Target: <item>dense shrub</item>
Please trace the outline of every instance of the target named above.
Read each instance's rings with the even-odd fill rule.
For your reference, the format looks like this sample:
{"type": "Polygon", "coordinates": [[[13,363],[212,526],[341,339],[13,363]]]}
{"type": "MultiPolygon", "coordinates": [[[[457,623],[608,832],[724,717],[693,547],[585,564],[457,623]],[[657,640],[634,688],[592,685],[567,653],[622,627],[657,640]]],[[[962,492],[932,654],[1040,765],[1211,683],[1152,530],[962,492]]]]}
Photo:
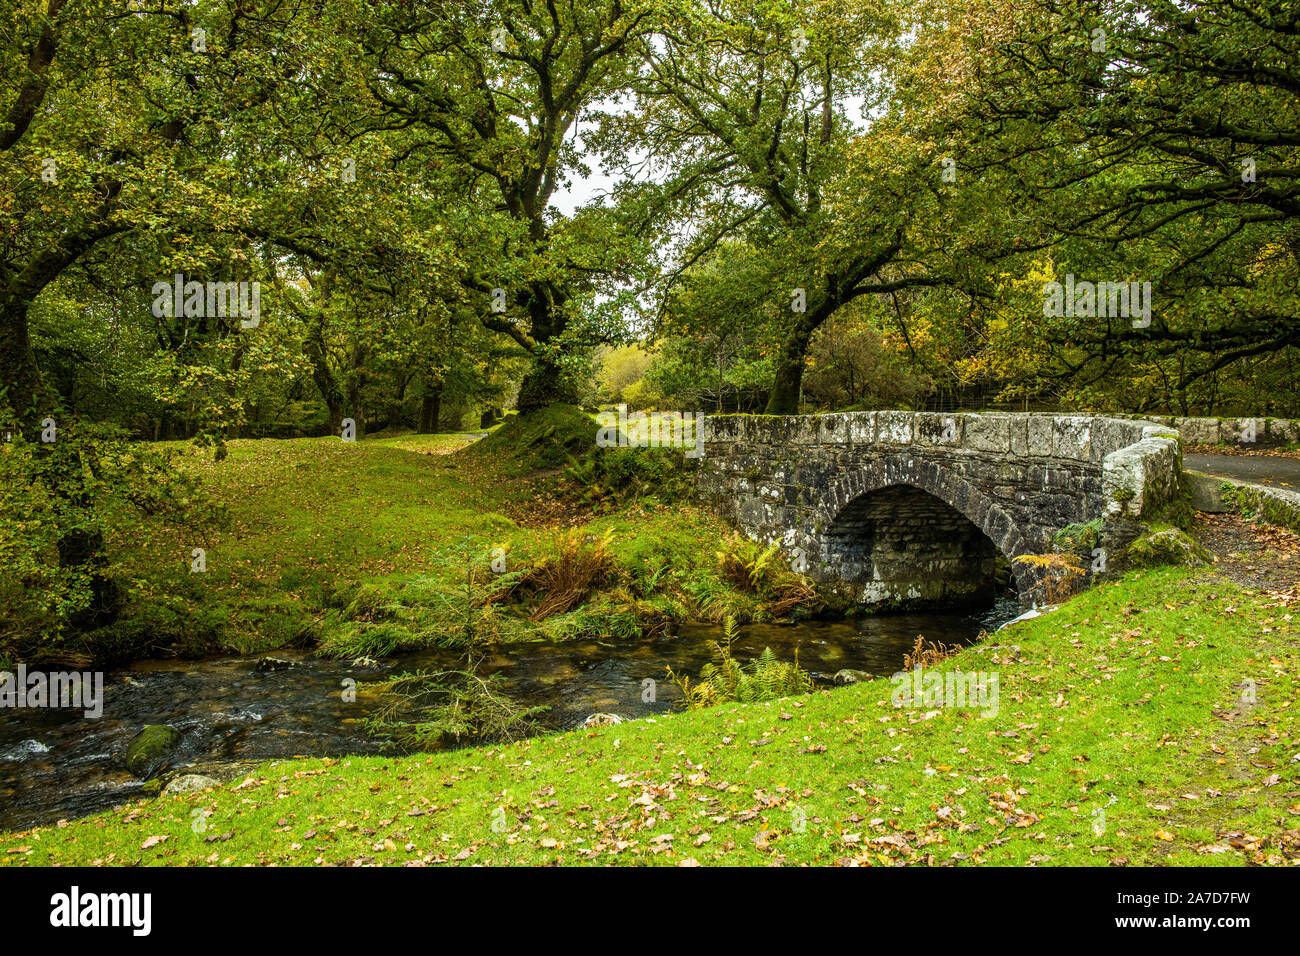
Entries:
{"type": "Polygon", "coordinates": [[[194,528],[200,540],[227,521],[226,511],[209,500],[194,477],[175,468],[171,453],[126,438],[126,433],[114,426],[87,424],[61,416],[43,441],[24,436],[13,420],[0,420],[0,489],[0,642],[0,657],[8,661],[87,663],[93,656],[82,637],[86,632],[112,624],[122,607],[123,589],[109,566],[106,541],[112,528],[152,514],[194,528]]]}

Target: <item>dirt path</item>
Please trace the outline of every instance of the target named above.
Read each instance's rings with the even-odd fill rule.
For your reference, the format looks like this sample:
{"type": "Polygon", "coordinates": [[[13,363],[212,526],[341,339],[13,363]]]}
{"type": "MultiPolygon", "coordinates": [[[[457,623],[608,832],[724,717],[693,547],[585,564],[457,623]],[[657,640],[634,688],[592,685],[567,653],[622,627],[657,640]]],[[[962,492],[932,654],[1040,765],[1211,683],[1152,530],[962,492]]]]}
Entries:
{"type": "Polygon", "coordinates": [[[1286,530],[1269,525],[1249,522],[1236,514],[1199,514],[1193,532],[1197,540],[1216,557],[1215,569],[1220,575],[1242,586],[1267,592],[1287,593],[1300,599],[1300,536],[1286,530]]]}

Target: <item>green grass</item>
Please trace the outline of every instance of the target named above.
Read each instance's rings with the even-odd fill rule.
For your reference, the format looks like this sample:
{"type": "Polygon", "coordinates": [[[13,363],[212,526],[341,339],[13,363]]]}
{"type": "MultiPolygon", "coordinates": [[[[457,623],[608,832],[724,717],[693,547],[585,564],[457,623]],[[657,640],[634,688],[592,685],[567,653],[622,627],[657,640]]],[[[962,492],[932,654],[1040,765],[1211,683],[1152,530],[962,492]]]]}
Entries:
{"type": "Polygon", "coordinates": [[[123,527],[119,538],[111,542],[114,575],[129,583],[132,609],[121,623],[91,638],[101,644],[121,641],[124,655],[141,628],[162,636],[151,645],[136,648],[136,653],[203,654],[219,650],[252,651],[281,646],[313,628],[340,580],[431,569],[440,546],[459,535],[492,527],[483,490],[445,466],[448,452],[468,443],[460,436],[407,436],[348,444],[335,438],[232,441],[224,462],[187,448],[183,466],[198,472],[215,498],[230,508],[232,527],[207,539],[193,539],[157,521],[123,527]],[[206,572],[190,571],[192,548],[206,549],[206,572]]]}
{"type": "Polygon", "coordinates": [[[576,406],[556,404],[523,416],[511,416],[467,452],[467,457],[488,463],[497,474],[516,476],[547,469],[556,469],[565,465],[570,456],[580,456],[594,446],[597,430],[596,420],[576,406]]]}
{"type": "MultiPolygon", "coordinates": [[[[120,622],[91,634],[87,644],[101,662],[148,656],[198,657],[215,653],[257,653],[292,644],[313,645],[339,657],[378,656],[452,640],[465,614],[466,561],[487,569],[494,548],[506,548],[511,571],[535,560],[553,543],[553,530],[531,524],[572,521],[563,494],[579,494],[553,466],[595,439],[596,422],[577,409],[560,408],[523,419],[512,417],[474,446],[466,435],[403,435],[344,442],[336,438],[232,440],[225,461],[179,444],[185,468],[193,470],[232,517],[230,529],[200,540],[157,521],[125,524],[110,545],[114,576],[127,584],[128,610],[120,622]],[[206,572],[191,572],[192,549],[205,548],[206,572]]],[[[525,609],[505,609],[496,637],[503,640],[637,635],[654,622],[735,613],[743,620],[762,619],[764,602],[720,579],[716,557],[726,530],[718,519],[688,504],[668,506],[653,498],[617,503],[578,528],[595,538],[613,528],[612,550],[622,567],[617,593],[595,595],[574,617],[531,625],[525,609]]]]}
{"type": "Polygon", "coordinates": [[[1296,706],[1297,629],[1286,607],[1218,579],[1207,568],[1140,571],[1080,595],[1057,611],[1018,625],[944,663],[940,668],[999,672],[998,715],[984,718],[971,710],[894,709],[887,679],[772,703],[735,705],[524,741],[503,747],[394,758],[312,759],[268,764],[242,781],[196,795],[162,797],[56,827],[0,836],[0,860],[17,865],[302,864],[801,863],[1058,865],[1279,863],[1296,859],[1300,814],[1296,706]],[[1253,680],[1256,703],[1243,703],[1242,684],[1253,680]],[[1105,809],[1105,832],[1093,832],[1098,808],[1105,809]]]}

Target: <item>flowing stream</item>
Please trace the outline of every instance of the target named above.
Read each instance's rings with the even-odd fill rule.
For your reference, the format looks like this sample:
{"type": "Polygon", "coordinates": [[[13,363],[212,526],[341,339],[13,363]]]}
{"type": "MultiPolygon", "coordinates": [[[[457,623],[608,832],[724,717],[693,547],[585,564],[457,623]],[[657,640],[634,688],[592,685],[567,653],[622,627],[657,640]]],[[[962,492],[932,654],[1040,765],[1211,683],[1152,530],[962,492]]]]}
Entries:
{"type": "MultiPolygon", "coordinates": [[[[452,651],[432,651],[386,660],[371,668],[318,658],[307,652],[276,652],[273,657],[294,662],[292,668],[257,670],[258,657],[186,661],[146,661],[105,675],[103,713],[99,719],[86,719],[79,710],[7,709],[0,711],[0,829],[16,829],[97,812],[144,794],[144,784],[120,766],[119,757],[132,737],[147,724],[171,724],[183,737],[169,758],[169,771],[187,767],[219,777],[242,764],[287,757],[379,753],[382,749],[359,727],[368,705],[343,702],[343,683],[348,677],[361,682],[416,669],[458,667],[462,660],[452,651]]],[[[544,722],[555,730],[573,727],[595,712],[609,712],[631,720],[679,707],[680,692],[665,676],[666,668],[697,678],[722,630],[714,625],[682,625],[673,636],[639,641],[517,644],[489,650],[481,670],[503,673],[505,692],[522,704],[550,706],[544,722]],[[652,702],[643,701],[646,678],[656,681],[652,702]]],[[[746,662],[769,646],[782,661],[797,658],[818,684],[828,684],[841,668],[888,676],[898,670],[918,635],[948,644],[965,644],[1021,612],[1013,598],[1003,598],[987,610],[973,613],[937,612],[867,617],[855,620],[742,627],[732,654],[746,662]]]]}

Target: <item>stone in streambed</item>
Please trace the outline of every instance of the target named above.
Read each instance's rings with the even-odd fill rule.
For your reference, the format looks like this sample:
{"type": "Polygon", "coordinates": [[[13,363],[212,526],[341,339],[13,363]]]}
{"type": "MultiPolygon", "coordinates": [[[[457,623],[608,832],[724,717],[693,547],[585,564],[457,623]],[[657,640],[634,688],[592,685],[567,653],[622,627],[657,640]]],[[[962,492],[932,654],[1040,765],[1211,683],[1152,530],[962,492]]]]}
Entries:
{"type": "Polygon", "coordinates": [[[181,734],[174,728],[168,725],[149,725],[133,738],[127,747],[123,757],[123,763],[134,776],[141,779],[147,779],[163,765],[166,755],[180,742],[181,734]]]}
{"type": "Polygon", "coordinates": [[[848,684],[869,681],[873,679],[873,675],[864,671],[845,668],[840,670],[834,674],[833,678],[834,682],[848,684]]]}

